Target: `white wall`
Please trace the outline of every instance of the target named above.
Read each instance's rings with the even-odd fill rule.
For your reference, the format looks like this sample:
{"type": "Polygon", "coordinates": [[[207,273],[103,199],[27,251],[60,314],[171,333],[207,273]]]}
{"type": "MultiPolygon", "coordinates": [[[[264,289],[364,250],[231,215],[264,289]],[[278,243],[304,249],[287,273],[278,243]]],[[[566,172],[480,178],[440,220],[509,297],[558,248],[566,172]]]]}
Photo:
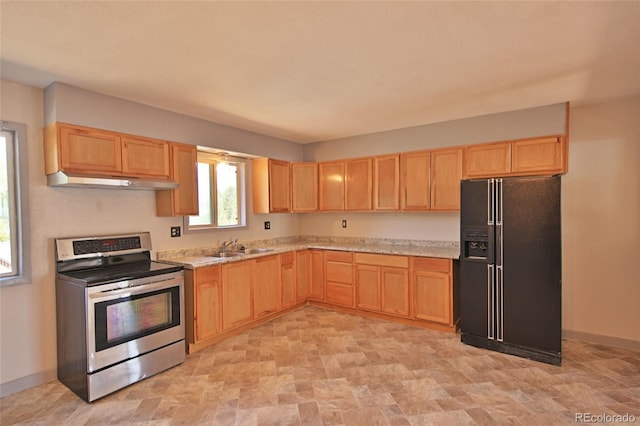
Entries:
{"type": "Polygon", "coordinates": [[[600,336],[632,340],[627,346],[640,350],[640,206],[640,96],[575,108],[571,112],[571,130],[569,150],[569,173],[563,177],[562,187],[563,264],[563,324],[568,336],[598,341],[600,336]]]}

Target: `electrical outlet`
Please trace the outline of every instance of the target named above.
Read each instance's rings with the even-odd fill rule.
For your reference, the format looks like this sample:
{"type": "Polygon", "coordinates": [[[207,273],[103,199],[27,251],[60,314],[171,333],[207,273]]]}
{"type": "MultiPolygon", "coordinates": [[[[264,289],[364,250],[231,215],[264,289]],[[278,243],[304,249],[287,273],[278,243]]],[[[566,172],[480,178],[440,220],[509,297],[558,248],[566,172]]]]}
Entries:
{"type": "Polygon", "coordinates": [[[173,226],[175,227],[171,227],[171,237],[180,237],[181,235],[181,227],[179,226],[173,226]]]}
{"type": "Polygon", "coordinates": [[[265,221],[264,224],[264,228],[265,230],[269,230],[271,229],[270,222],[271,221],[265,221]]]}
{"type": "Polygon", "coordinates": [[[347,228],[347,220],[342,220],[342,228],[347,228]]]}

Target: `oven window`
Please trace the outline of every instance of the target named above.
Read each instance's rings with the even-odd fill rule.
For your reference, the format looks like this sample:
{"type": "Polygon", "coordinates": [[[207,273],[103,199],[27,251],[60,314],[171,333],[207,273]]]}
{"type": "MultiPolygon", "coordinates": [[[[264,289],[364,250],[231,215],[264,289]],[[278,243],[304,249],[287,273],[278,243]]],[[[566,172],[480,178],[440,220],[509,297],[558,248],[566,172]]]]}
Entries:
{"type": "Polygon", "coordinates": [[[98,351],[142,337],[179,325],[180,318],[179,287],[171,288],[109,301],[96,303],[95,308],[96,350],[98,351]]]}

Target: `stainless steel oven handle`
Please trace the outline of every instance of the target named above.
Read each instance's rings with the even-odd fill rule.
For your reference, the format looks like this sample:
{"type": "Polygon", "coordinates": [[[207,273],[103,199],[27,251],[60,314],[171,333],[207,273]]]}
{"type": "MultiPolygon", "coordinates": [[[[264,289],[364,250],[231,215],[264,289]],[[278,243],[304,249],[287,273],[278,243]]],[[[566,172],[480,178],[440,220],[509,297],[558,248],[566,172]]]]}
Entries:
{"type": "Polygon", "coordinates": [[[90,293],[88,296],[93,302],[98,301],[118,299],[124,296],[136,295],[179,285],[183,285],[184,281],[182,277],[136,286],[123,288],[118,288],[101,292],[90,293]]]}

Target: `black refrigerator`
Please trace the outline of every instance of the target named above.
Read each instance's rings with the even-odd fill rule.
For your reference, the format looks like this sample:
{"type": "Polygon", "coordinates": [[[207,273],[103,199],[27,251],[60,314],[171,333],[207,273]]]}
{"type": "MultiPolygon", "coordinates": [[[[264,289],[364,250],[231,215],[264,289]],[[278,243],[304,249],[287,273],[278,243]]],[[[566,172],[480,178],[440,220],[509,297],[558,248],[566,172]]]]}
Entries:
{"type": "Polygon", "coordinates": [[[561,364],[561,185],[560,176],[542,177],[494,178],[461,181],[460,327],[462,343],[557,365],[561,364]]]}

